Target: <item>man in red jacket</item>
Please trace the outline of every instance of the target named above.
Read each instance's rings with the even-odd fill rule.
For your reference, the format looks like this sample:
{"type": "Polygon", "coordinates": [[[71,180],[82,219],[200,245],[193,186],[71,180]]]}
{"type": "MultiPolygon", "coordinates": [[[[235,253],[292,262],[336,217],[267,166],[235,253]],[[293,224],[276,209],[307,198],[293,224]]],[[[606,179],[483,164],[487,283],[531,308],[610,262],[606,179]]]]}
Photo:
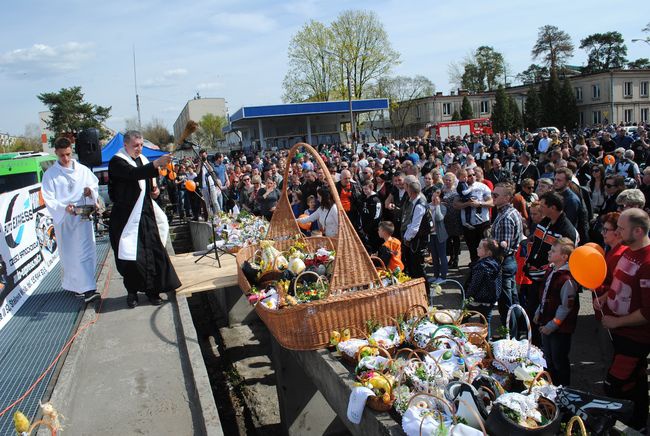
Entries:
{"type": "Polygon", "coordinates": [[[618,231],[621,238],[621,244],[629,246],[616,265],[608,292],[594,302],[596,308],[602,307],[604,314],[602,321],[604,327],[610,329],[613,341],[614,356],[604,384],[605,393],[612,397],[632,400],[634,404],[634,415],[628,425],[638,430],[645,428],[648,417],[648,398],[647,357],[650,352],[650,327],[648,323],[650,319],[650,239],[648,235],[650,228],[650,218],[646,212],[637,208],[623,211],[618,220],[618,231]]]}

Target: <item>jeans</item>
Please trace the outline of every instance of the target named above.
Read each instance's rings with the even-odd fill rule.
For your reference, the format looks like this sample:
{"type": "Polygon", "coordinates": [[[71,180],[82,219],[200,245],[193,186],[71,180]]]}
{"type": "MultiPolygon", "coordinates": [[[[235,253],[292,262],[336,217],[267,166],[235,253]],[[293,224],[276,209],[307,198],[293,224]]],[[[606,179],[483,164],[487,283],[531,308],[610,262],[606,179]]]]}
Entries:
{"type": "Polygon", "coordinates": [[[429,243],[429,249],[432,259],[434,275],[437,278],[446,279],[448,271],[448,263],[446,253],[446,242],[440,242],[436,234],[432,234],[429,243]]]}
{"type": "Polygon", "coordinates": [[[553,381],[556,386],[562,385],[567,387],[570,383],[570,367],[569,354],[571,346],[572,333],[565,333],[555,332],[548,335],[542,334],[542,343],[545,360],[553,381]]]}
{"type": "Polygon", "coordinates": [[[510,308],[514,304],[518,304],[518,298],[515,277],[517,269],[517,265],[514,256],[510,255],[505,257],[502,264],[502,282],[501,291],[498,297],[498,309],[502,324],[511,330],[511,336],[517,338],[518,336],[518,326],[517,319],[522,316],[520,312],[515,310],[511,316],[511,326],[506,326],[507,314],[510,308]]]}
{"type": "Polygon", "coordinates": [[[189,191],[182,189],[178,191],[178,203],[177,208],[179,217],[190,216],[191,212],[190,195],[193,194],[189,191]]]}

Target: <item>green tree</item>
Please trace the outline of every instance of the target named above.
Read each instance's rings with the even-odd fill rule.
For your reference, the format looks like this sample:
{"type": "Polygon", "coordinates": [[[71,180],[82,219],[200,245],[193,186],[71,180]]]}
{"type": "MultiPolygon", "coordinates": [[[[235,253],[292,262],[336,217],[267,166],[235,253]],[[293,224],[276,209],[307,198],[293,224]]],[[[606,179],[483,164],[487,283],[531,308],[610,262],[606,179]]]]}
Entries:
{"type": "Polygon", "coordinates": [[[552,70],[550,79],[546,87],[545,94],[542,99],[543,109],[543,121],[545,125],[550,126],[561,127],[562,124],[560,102],[560,97],[561,85],[557,73],[553,70],[552,70]]]}
{"type": "Polygon", "coordinates": [[[499,77],[504,73],[505,65],[505,61],[503,55],[492,47],[486,46],[480,46],[459,65],[452,64],[449,68],[450,80],[455,83],[459,84],[464,89],[473,92],[482,92],[486,90],[491,90],[497,87],[499,77]]]}
{"type": "Polygon", "coordinates": [[[331,52],[335,54],[338,71],[337,77],[341,94],[347,95],[347,78],[348,72],[351,79],[352,97],[358,99],[362,98],[365,87],[374,81],[388,74],[393,66],[399,64],[399,53],[392,48],[384,25],[374,11],[349,10],[341,12],[330,27],[333,35],[331,52]]]}
{"type": "Polygon", "coordinates": [[[527,128],[531,129],[535,129],[541,127],[542,111],[542,104],[540,100],[540,96],[538,91],[532,86],[530,86],[527,93],[525,105],[525,117],[524,121],[527,128]]]}
{"type": "Polygon", "coordinates": [[[517,75],[516,79],[526,85],[537,83],[548,79],[550,75],[547,67],[534,64],[531,64],[528,68],[517,75]]]}
{"type": "Polygon", "coordinates": [[[347,80],[350,76],[352,98],[362,98],[365,88],[375,81],[387,75],[393,66],[399,64],[399,53],[392,48],[384,26],[374,12],[349,10],[341,13],[329,26],[313,20],[307,23],[303,27],[292,39],[288,49],[289,69],[283,81],[283,101],[288,102],[311,101],[325,101],[333,99],[347,99],[347,80]]]}
{"type": "Polygon", "coordinates": [[[144,126],[141,132],[144,138],[163,149],[167,148],[168,144],[173,143],[173,136],[164,124],[162,120],[154,118],[144,126]]]}
{"type": "Polygon", "coordinates": [[[95,128],[99,129],[101,138],[107,137],[107,131],[103,128],[103,124],[110,114],[111,107],[104,107],[85,102],[81,87],[77,87],[63,88],[58,92],[42,93],[36,97],[48,108],[51,113],[51,117],[47,124],[48,129],[55,133],[55,137],[62,135],[74,136],[79,132],[88,128],[95,128]]]}
{"type": "Polygon", "coordinates": [[[469,63],[464,65],[463,71],[460,84],[461,88],[467,90],[471,92],[483,92],[486,90],[486,86],[482,76],[479,67],[475,64],[469,63]]]}
{"type": "Polygon", "coordinates": [[[559,104],[560,108],[559,116],[561,123],[557,126],[560,128],[564,127],[567,129],[571,129],[577,126],[579,119],[579,113],[573,88],[568,78],[565,78],[560,92],[559,104]]]}
{"type": "Polygon", "coordinates": [[[650,68],[650,59],[646,58],[639,58],[635,60],[634,61],[628,62],[627,67],[629,69],[646,69],[650,68]]]}
{"type": "Polygon", "coordinates": [[[511,111],[509,105],[509,99],[505,92],[504,88],[500,85],[496,92],[495,99],[495,103],[493,107],[491,119],[494,131],[499,132],[511,130],[512,124],[511,111]]]}
{"type": "Polygon", "coordinates": [[[626,62],[627,48],[621,33],[614,31],[613,32],[599,33],[592,34],[581,40],[580,48],[585,50],[588,55],[588,63],[584,71],[590,73],[596,72],[607,71],[612,69],[623,68],[626,62]]]}
{"type": "Polygon", "coordinates": [[[523,119],[520,107],[517,104],[511,95],[508,95],[508,104],[510,125],[509,130],[520,130],[523,126],[523,119]]]}
{"type": "Polygon", "coordinates": [[[196,133],[200,144],[205,147],[215,147],[218,140],[223,139],[224,137],[222,129],[227,123],[226,117],[209,113],[203,116],[199,122],[199,129],[196,133]]]}
{"type": "Polygon", "coordinates": [[[451,121],[460,121],[462,119],[461,116],[457,110],[454,110],[453,114],[452,112],[452,116],[451,121]]]}
{"type": "Polygon", "coordinates": [[[573,54],[574,47],[570,37],[567,33],[552,25],[546,25],[539,28],[537,40],[531,52],[533,59],[540,59],[549,67],[550,71],[557,71],[558,67],[564,65],[565,60],[571,57],[573,54]]]}
{"type": "Polygon", "coordinates": [[[461,119],[466,120],[472,119],[473,117],[473,113],[472,106],[470,102],[468,97],[466,95],[463,97],[460,114],[461,119]]]}
{"type": "Polygon", "coordinates": [[[333,84],[332,70],[333,60],[328,52],[333,42],[331,29],[318,21],[310,20],[298,33],[293,36],[288,49],[289,67],[283,82],[284,93],[282,98],[286,102],[313,101],[326,101],[330,100],[333,84]]]}

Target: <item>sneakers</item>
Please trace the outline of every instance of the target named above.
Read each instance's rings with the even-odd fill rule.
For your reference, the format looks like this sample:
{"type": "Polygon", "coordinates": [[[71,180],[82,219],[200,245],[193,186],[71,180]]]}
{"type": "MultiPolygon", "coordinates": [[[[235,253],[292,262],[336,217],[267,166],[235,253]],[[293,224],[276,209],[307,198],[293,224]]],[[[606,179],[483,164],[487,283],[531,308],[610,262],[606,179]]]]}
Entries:
{"type": "Polygon", "coordinates": [[[98,299],[100,299],[101,295],[97,292],[94,290],[90,290],[92,291],[87,291],[82,293],[78,293],[76,297],[81,298],[83,299],[85,303],[89,303],[98,299]]]}

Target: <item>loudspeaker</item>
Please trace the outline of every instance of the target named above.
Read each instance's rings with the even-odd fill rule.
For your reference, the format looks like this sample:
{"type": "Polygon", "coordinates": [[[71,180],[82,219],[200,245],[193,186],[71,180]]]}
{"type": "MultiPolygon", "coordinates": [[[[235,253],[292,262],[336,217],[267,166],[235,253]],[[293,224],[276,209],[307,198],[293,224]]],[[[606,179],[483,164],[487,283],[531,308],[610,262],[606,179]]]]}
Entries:
{"type": "Polygon", "coordinates": [[[86,166],[91,167],[101,166],[102,160],[101,148],[99,142],[99,130],[95,128],[90,128],[82,131],[77,134],[76,143],[76,151],[80,163],[86,166]]]}

